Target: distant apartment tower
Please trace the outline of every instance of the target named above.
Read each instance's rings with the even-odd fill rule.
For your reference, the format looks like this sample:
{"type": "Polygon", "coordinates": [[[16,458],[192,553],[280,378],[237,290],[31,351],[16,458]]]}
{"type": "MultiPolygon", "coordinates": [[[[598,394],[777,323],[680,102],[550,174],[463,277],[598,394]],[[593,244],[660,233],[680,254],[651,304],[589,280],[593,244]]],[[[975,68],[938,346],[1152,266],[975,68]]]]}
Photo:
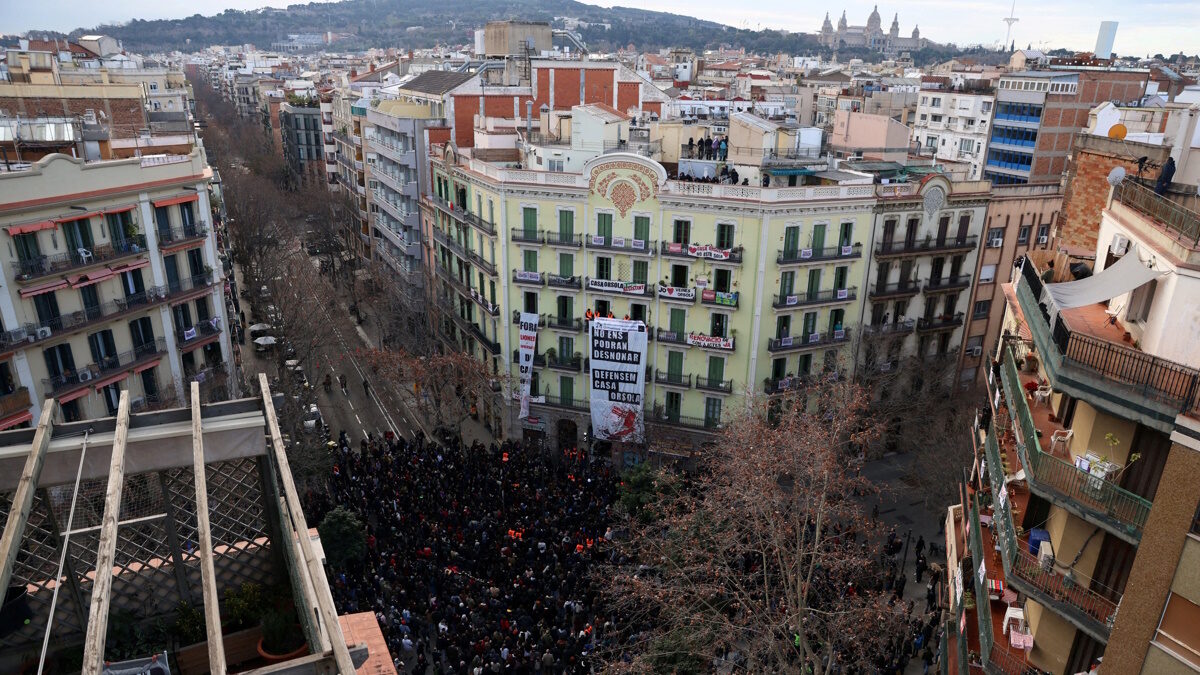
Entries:
{"type": "Polygon", "coordinates": [[[279,104],[280,129],[285,160],[291,172],[302,182],[324,182],[325,177],[324,146],[321,114],[317,100],[295,101],[279,104]]]}
{"type": "Polygon", "coordinates": [[[1116,21],[1102,21],[1100,26],[1094,51],[1096,59],[1106,59],[1111,58],[1118,24],[1116,21]]]}
{"type": "Polygon", "coordinates": [[[924,153],[933,154],[937,159],[963,163],[969,166],[967,179],[976,180],[983,178],[983,170],[995,99],[994,89],[988,87],[972,89],[921,89],[912,137],[924,153]]]}
{"type": "Polygon", "coordinates": [[[996,94],[996,108],[992,125],[984,176],[996,185],[1060,181],[1068,168],[1068,157],[1074,136],[1080,129],[1087,126],[1089,113],[1098,103],[1115,100],[1122,101],[1138,100],[1145,92],[1149,71],[1142,69],[1123,69],[1093,66],[1080,66],[1067,69],[1030,70],[1006,74],[999,79],[996,94]]]}

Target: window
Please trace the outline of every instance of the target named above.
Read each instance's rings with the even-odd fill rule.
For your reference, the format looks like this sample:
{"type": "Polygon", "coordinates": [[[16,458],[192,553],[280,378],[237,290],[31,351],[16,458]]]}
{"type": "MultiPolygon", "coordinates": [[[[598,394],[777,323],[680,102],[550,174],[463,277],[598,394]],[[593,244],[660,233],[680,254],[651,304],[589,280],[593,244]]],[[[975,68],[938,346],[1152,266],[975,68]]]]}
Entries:
{"type": "Polygon", "coordinates": [[[597,216],[597,235],[603,237],[606,243],[611,243],[612,237],[612,213],[599,213],[597,216]]]}
{"type": "Polygon", "coordinates": [[[538,313],[538,293],[527,291],[523,293],[523,311],[527,313],[531,313],[535,314],[538,313]]]}
{"type": "Polygon", "coordinates": [[[1194,667],[1200,667],[1200,639],[1197,635],[1197,626],[1200,626],[1200,607],[1178,594],[1172,592],[1167,599],[1166,605],[1155,635],[1154,642],[1177,657],[1190,663],[1194,667]]]}
{"type": "Polygon", "coordinates": [[[714,427],[720,425],[721,419],[721,408],[722,400],[718,398],[705,397],[705,418],[704,423],[706,427],[714,427]]]}
{"type": "Polygon", "coordinates": [[[983,342],[984,336],[980,335],[971,336],[967,339],[966,348],[968,352],[972,351],[977,348],[981,348],[983,342]]]}
{"type": "Polygon", "coordinates": [[[927,148],[938,148],[938,136],[927,136],[926,139],[926,144],[925,144],[927,148]]]}
{"type": "Polygon", "coordinates": [[[993,264],[981,265],[979,281],[980,284],[994,283],[997,265],[993,264]]]}
{"type": "Polygon", "coordinates": [[[714,312],[711,316],[711,335],[714,337],[728,337],[728,327],[729,319],[728,315],[714,312]]]}
{"type": "Polygon", "coordinates": [[[596,275],[598,279],[607,280],[612,279],[612,258],[608,257],[598,256],[596,260],[596,275]]]}
{"type": "Polygon", "coordinates": [[[535,239],[537,228],[537,208],[525,207],[523,210],[523,235],[528,239],[535,239]]]}
{"type": "Polygon", "coordinates": [[[919,117],[920,121],[922,121],[923,122],[927,120],[927,114],[922,113],[919,117]]]}
{"type": "Polygon", "coordinates": [[[991,300],[980,300],[975,303],[973,308],[972,317],[974,319],[982,319],[987,318],[990,312],[991,300]]]}
{"type": "Polygon", "coordinates": [[[631,303],[630,318],[636,321],[646,322],[648,314],[646,304],[631,303]]]}
{"type": "Polygon", "coordinates": [[[560,160],[550,159],[548,162],[548,171],[553,172],[564,172],[564,161],[560,160]]]}
{"type": "Polygon", "coordinates": [[[675,220],[673,223],[672,243],[691,244],[690,233],[690,222],[686,220],[675,220]]]}
{"type": "Polygon", "coordinates": [[[1002,244],[1004,237],[1004,228],[989,228],[987,234],[987,246],[993,246],[994,242],[998,242],[1002,244]]]}
{"type": "Polygon", "coordinates": [[[1031,230],[1031,226],[1025,226],[1019,226],[1017,241],[1019,245],[1028,245],[1031,230]]]}
{"type": "Polygon", "coordinates": [[[941,103],[941,98],[939,97],[933,97],[930,102],[930,105],[934,107],[940,107],[941,103]]]}
{"type": "Polygon", "coordinates": [[[1038,235],[1039,241],[1043,238],[1048,238],[1049,232],[1049,224],[1043,224],[1038,226],[1038,235]]]}
{"type": "Polygon", "coordinates": [[[943,121],[943,116],[939,114],[930,114],[930,122],[935,123],[939,123],[943,121]]]}
{"type": "Polygon", "coordinates": [[[523,254],[523,270],[529,272],[537,272],[537,251],[533,250],[526,250],[522,252],[523,254]]]}
{"type": "Polygon", "coordinates": [[[970,139],[962,139],[960,142],[960,151],[966,153],[970,153],[974,151],[974,140],[970,139]]]}
{"type": "Polygon", "coordinates": [[[569,253],[559,253],[559,276],[566,278],[570,278],[574,276],[573,267],[574,255],[569,253]]]}
{"type": "Polygon", "coordinates": [[[574,211],[563,210],[559,212],[559,230],[560,240],[565,243],[569,243],[573,239],[574,211]]]}
{"type": "Polygon", "coordinates": [[[714,272],[713,290],[726,293],[731,292],[732,278],[732,274],[730,270],[726,269],[716,269],[714,272]]]}
{"type": "Polygon", "coordinates": [[[648,271],[648,261],[642,260],[634,260],[632,267],[632,281],[635,283],[647,283],[648,271]]]}
{"type": "Polygon", "coordinates": [[[985,113],[990,112],[992,108],[992,101],[982,101],[981,104],[981,111],[985,113]]]}
{"type": "Polygon", "coordinates": [[[1134,290],[1131,294],[1129,302],[1129,307],[1126,318],[1132,321],[1146,321],[1149,317],[1157,284],[1157,280],[1151,280],[1134,290]]]}
{"type": "Polygon", "coordinates": [[[735,229],[733,224],[725,223],[717,223],[717,237],[716,244],[717,248],[727,250],[734,248],[734,233],[735,229]]]}
{"type": "Polygon", "coordinates": [[[647,241],[649,237],[650,227],[650,218],[647,216],[635,216],[634,221],[634,240],[647,241]]]}

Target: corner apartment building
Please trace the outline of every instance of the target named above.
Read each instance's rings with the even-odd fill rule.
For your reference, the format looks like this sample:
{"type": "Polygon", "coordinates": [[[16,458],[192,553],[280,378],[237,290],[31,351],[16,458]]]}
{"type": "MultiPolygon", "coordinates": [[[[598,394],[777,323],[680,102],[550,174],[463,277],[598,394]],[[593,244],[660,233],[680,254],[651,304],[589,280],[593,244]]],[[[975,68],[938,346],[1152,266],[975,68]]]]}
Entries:
{"type": "Polygon", "coordinates": [[[999,339],[1007,305],[1003,289],[1017,274],[1015,266],[1018,260],[1034,251],[1056,250],[1055,234],[1064,202],[1059,183],[1022,184],[992,186],[975,274],[975,284],[966,319],[965,343],[960,365],[960,381],[979,383],[986,376],[991,360],[991,347],[999,339]]]}
{"type": "Polygon", "coordinates": [[[969,165],[967,179],[978,180],[982,178],[993,108],[995,103],[994,92],[988,87],[967,89],[961,88],[950,89],[930,88],[920,90],[915,123],[913,125],[912,139],[918,146],[930,152],[938,159],[965,163],[969,165]]]}
{"type": "Polygon", "coordinates": [[[1081,66],[1065,69],[1031,70],[1006,74],[998,79],[996,93],[996,107],[991,128],[984,177],[996,184],[1016,184],[1060,181],[1068,168],[1067,159],[1074,135],[1088,124],[1089,112],[1100,102],[1140,100],[1145,91],[1149,74],[1147,70],[1081,66]]]}
{"type": "Polygon", "coordinates": [[[0,385],[4,388],[2,428],[22,424],[39,415],[42,400],[57,397],[66,421],[113,415],[122,390],[128,390],[138,408],[183,400],[187,380],[204,381],[206,389],[224,385],[232,362],[215,240],[209,220],[208,184],[213,176],[199,147],[177,154],[161,154],[123,159],[82,159],[55,152],[29,164],[11,164],[0,172],[0,227],[7,242],[3,292],[0,296],[0,385]]]}
{"type": "Polygon", "coordinates": [[[989,406],[976,425],[977,461],[962,503],[947,514],[948,582],[951,591],[951,650],[960,670],[975,662],[991,672],[1026,673],[1030,666],[1056,674],[1087,671],[1102,657],[1104,673],[1191,673],[1200,665],[1196,627],[1200,621],[1200,535],[1196,478],[1200,469],[1200,366],[1196,341],[1200,216],[1128,179],[1116,188],[1100,217],[1094,276],[1071,285],[1042,283],[1042,256],[1030,255],[1016,279],[1007,289],[1006,335],[995,346],[996,365],[989,372],[989,406]]]}

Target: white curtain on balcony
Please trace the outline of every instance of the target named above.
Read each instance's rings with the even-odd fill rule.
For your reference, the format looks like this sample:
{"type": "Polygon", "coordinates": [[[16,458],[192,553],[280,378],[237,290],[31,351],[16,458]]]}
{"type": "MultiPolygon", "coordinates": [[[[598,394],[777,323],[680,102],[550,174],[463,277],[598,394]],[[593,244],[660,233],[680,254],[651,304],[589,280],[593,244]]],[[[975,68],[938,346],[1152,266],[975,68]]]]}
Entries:
{"type": "Polygon", "coordinates": [[[1059,310],[1084,306],[1099,303],[1129,292],[1165,274],[1151,269],[1141,262],[1135,248],[1105,270],[1081,280],[1045,285],[1046,290],[1059,310]]]}

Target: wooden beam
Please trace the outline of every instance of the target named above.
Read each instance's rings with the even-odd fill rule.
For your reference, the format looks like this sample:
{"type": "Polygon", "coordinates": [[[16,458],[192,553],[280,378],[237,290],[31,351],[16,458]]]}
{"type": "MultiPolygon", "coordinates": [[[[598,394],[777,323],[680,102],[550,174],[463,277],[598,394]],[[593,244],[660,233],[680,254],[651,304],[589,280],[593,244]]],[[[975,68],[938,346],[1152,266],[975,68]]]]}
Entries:
{"type": "Polygon", "coordinates": [[[100,538],[97,548],[97,559],[89,609],[82,673],[86,675],[100,675],[103,669],[105,644],[119,519],[124,478],[124,459],[130,419],[129,392],[123,389],[120,397],[110,463],[100,538]]]}
{"type": "Polygon", "coordinates": [[[355,669],[345,642],[327,583],[321,588],[316,588],[317,580],[325,580],[320,561],[316,557],[283,443],[266,373],[259,373],[259,381],[268,428],[273,448],[273,454],[278,464],[291,523],[290,531],[283,532],[283,536],[297,537],[309,576],[313,582],[318,604],[317,611],[332,648],[340,675],[354,675],[355,669]]]}
{"type": "Polygon", "coordinates": [[[219,601],[216,583],[206,479],[206,464],[204,455],[199,383],[192,381],[191,386],[191,401],[194,479],[197,521],[203,586],[203,600],[206,625],[210,672],[219,675],[225,675],[226,665],[219,610],[219,601]]]}
{"type": "Polygon", "coordinates": [[[53,418],[56,403],[54,399],[47,399],[44,404],[28,457],[18,484],[0,543],[0,593],[9,587],[16,558],[21,546],[24,531],[32,506],[53,429],[53,418]]]}

